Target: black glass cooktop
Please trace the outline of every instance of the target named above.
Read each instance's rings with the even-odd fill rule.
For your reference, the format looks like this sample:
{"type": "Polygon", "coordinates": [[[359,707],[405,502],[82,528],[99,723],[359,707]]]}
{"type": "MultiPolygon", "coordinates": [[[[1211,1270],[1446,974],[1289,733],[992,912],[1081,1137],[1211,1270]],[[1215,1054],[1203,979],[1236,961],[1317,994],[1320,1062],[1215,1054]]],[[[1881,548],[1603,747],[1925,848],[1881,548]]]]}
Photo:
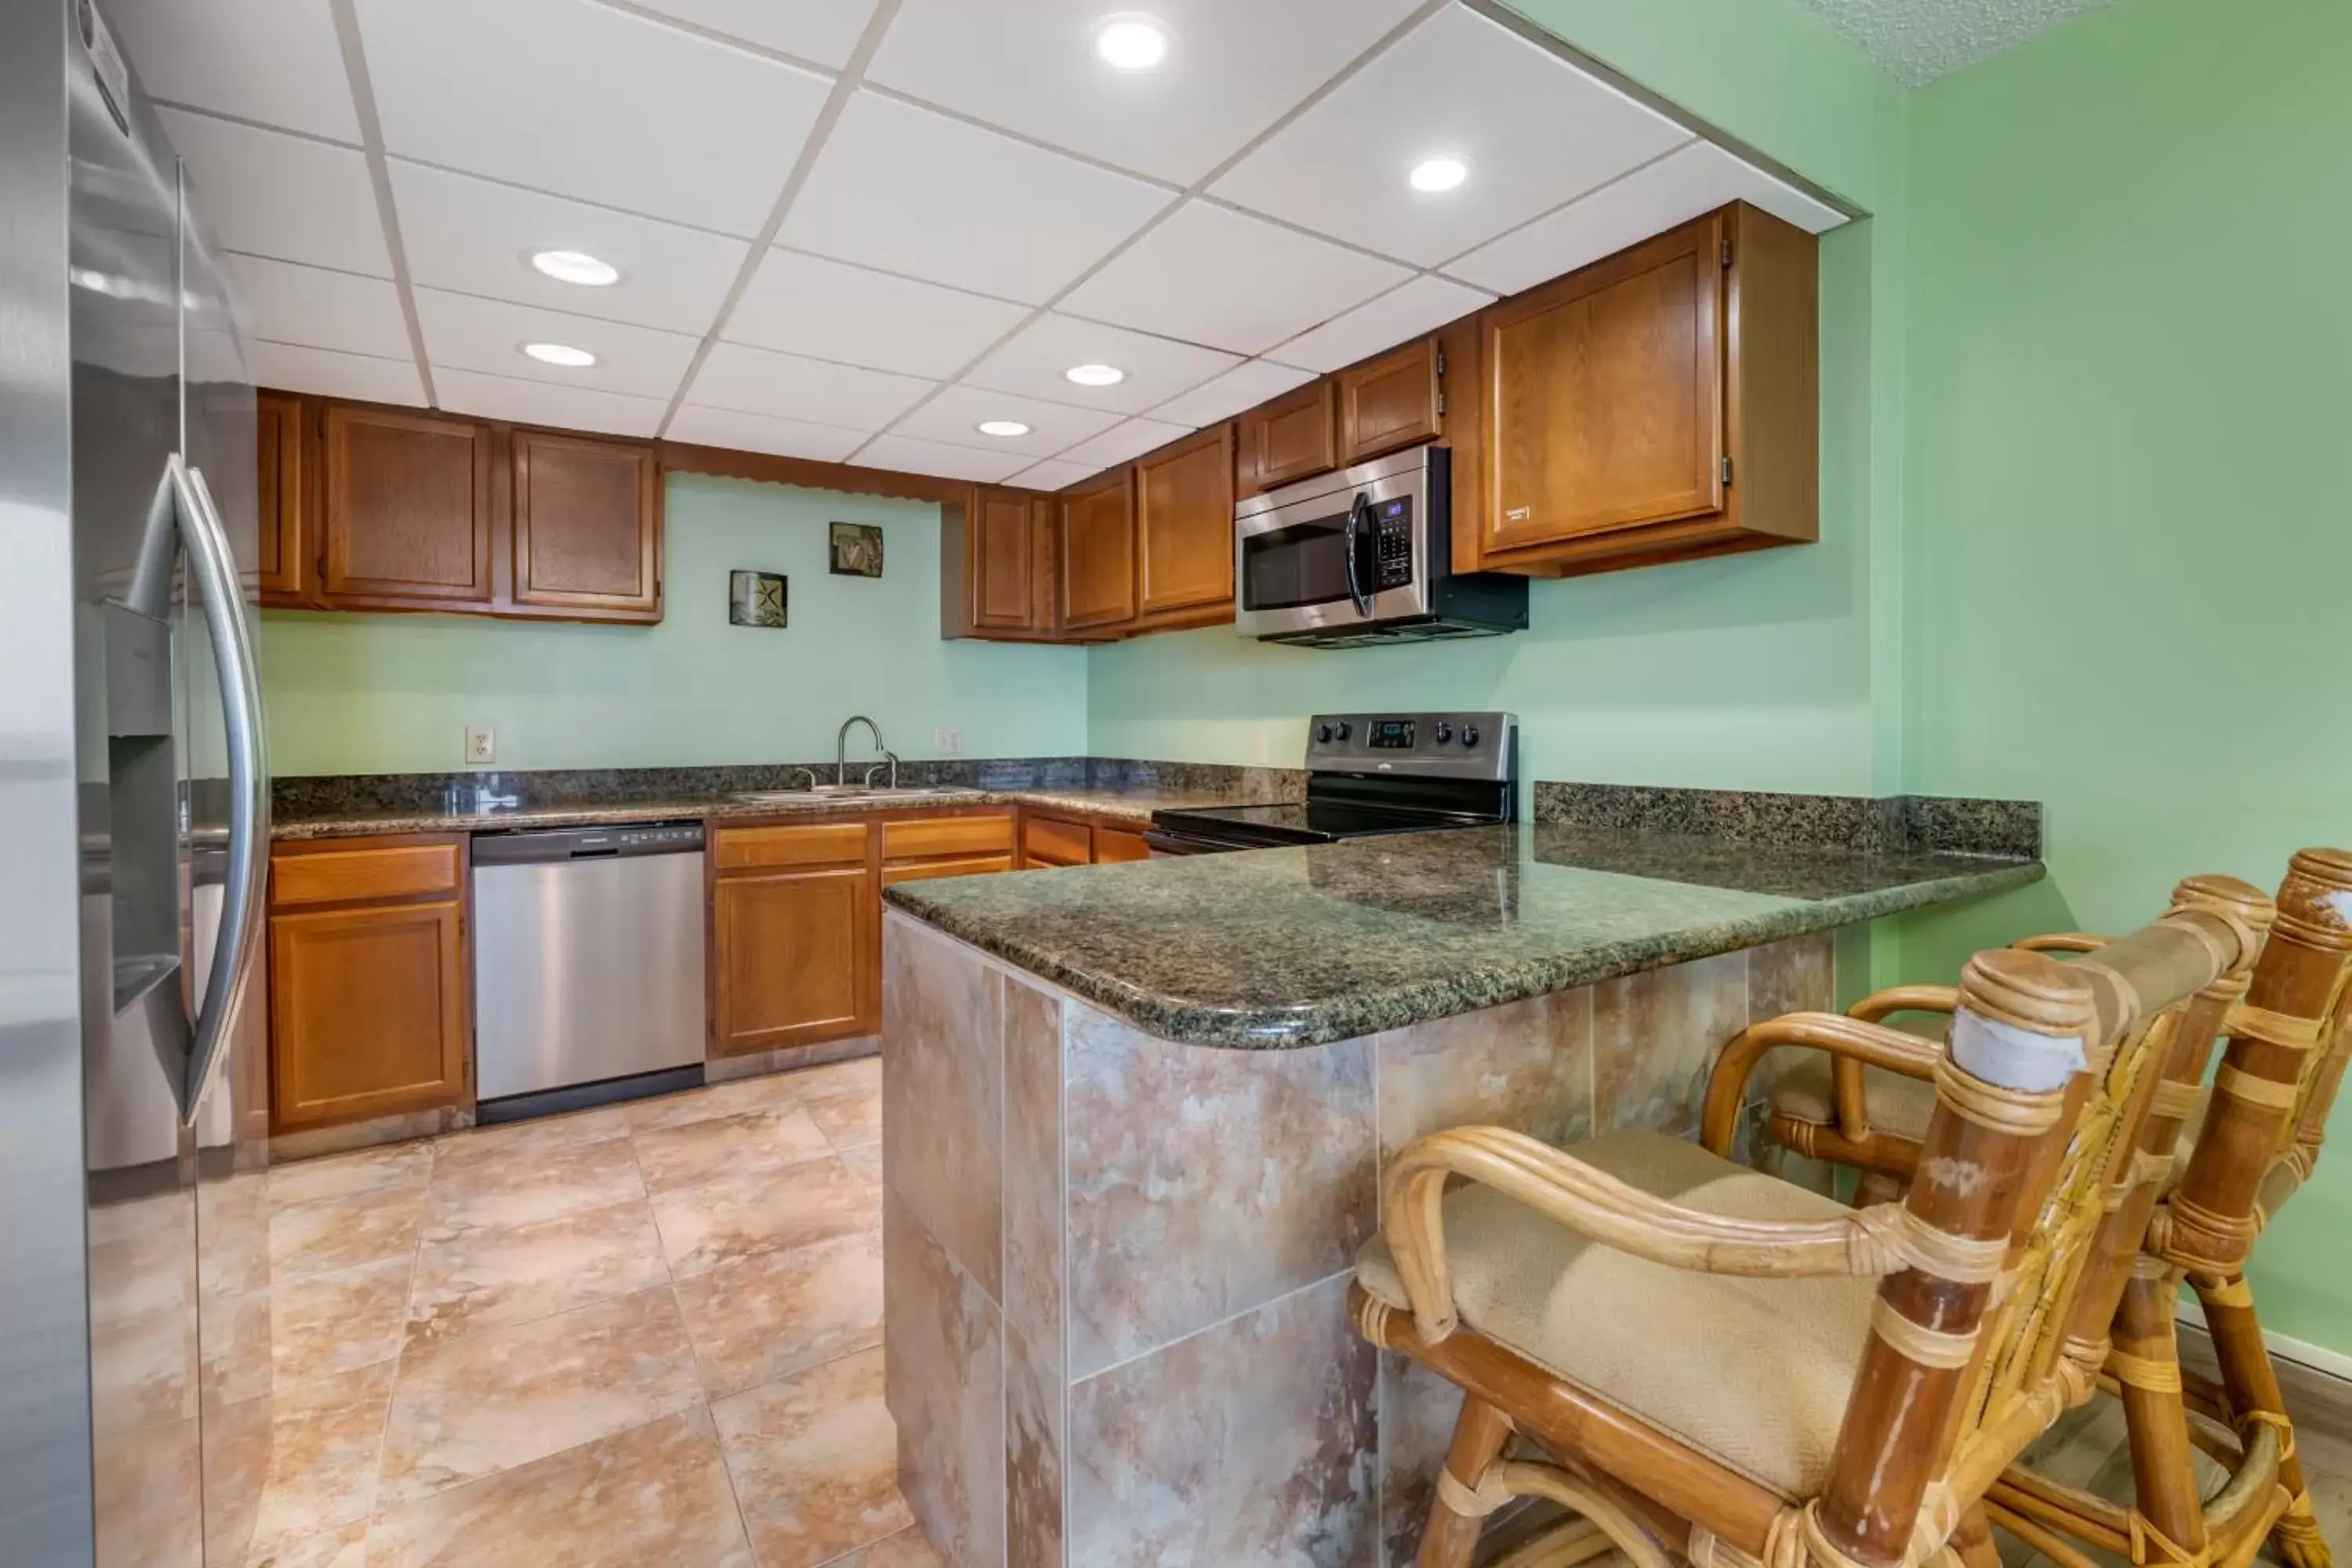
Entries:
{"type": "Polygon", "coordinates": [[[1153,825],[1163,832],[1234,846],[1320,843],[1376,835],[1480,825],[1488,820],[1426,811],[1386,810],[1349,803],[1311,802],[1307,803],[1193,808],[1156,813],[1153,825]]]}

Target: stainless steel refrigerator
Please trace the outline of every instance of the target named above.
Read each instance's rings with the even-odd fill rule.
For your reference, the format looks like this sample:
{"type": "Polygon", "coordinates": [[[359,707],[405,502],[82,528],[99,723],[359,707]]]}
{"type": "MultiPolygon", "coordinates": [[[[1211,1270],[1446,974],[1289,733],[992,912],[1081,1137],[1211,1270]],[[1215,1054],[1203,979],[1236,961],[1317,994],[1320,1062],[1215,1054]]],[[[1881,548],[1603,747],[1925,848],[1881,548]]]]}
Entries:
{"type": "Polygon", "coordinates": [[[9,1564],[195,1564],[239,1560],[268,1469],[270,1391],[258,963],[268,781],[251,607],[257,534],[253,393],[201,203],[96,8],[82,0],[0,0],[0,1561],[9,1564]]]}

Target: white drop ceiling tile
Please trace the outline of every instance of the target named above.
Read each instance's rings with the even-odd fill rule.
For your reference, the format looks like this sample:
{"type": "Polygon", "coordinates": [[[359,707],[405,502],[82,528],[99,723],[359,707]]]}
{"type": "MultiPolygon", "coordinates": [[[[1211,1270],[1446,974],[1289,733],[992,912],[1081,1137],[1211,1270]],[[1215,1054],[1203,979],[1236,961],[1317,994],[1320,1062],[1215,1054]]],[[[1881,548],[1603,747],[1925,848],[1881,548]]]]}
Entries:
{"type": "Polygon", "coordinates": [[[878,435],[856,456],[858,466],[987,483],[1002,482],[1029,459],[1014,452],[999,453],[892,434],[878,435]]]}
{"type": "Polygon", "coordinates": [[[421,407],[427,404],[423,384],[413,358],[381,359],[248,338],[244,346],[247,369],[257,385],[319,395],[421,407]]]}
{"type": "Polygon", "coordinates": [[[748,242],[394,159],[389,173],[412,278],[416,283],[583,315],[698,334],[707,331],[750,249],[748,242]],[[529,257],[543,250],[574,250],[610,263],[621,272],[620,281],[602,288],[559,282],[530,267],[529,257]]]}
{"type": "Polygon", "coordinates": [[[714,344],[687,395],[688,402],[784,419],[872,430],[887,426],[938,384],[928,380],[725,342],[714,344]]]}
{"type": "Polygon", "coordinates": [[[247,334],[278,342],[394,359],[408,358],[412,351],[396,285],[391,281],[230,252],[221,258],[243,311],[239,320],[247,334]]]}
{"type": "Polygon", "coordinates": [[[1447,264],[1445,272],[1501,292],[1515,292],[1582,267],[1738,199],[1746,199],[1816,233],[1843,222],[1843,216],[1710,143],[1697,142],[1447,264]]]}
{"type": "Polygon", "coordinates": [[[676,392],[698,342],[691,336],[419,287],[414,292],[426,353],[436,375],[444,365],[501,377],[666,400],[676,392]],[[595,364],[577,369],[544,363],[523,353],[524,344],[547,342],[583,349],[597,356],[595,364]]]}
{"type": "Polygon", "coordinates": [[[1692,132],[1464,5],[1440,10],[1214,184],[1212,195],[1423,266],[1433,266],[1689,141],[1692,132]],[[1468,180],[1452,191],[1427,194],[1412,188],[1407,174],[1422,162],[1444,155],[1469,164],[1468,180]]]}
{"type": "Polygon", "coordinates": [[[586,386],[566,386],[436,366],[434,374],[437,405],[446,411],[488,418],[627,437],[652,437],[656,432],[667,405],[665,399],[630,395],[586,386]]]}
{"type": "Polygon", "coordinates": [[[793,206],[778,238],[797,248],[1028,304],[1042,303],[1166,206],[1173,193],[908,104],[862,90],[851,99],[793,206]]]}
{"type": "Polygon", "coordinates": [[[1130,419],[1059,454],[1062,461],[1084,465],[1097,469],[1131,460],[1192,432],[1191,427],[1152,419],[1130,419]]]}
{"type": "Polygon", "coordinates": [[[843,462],[874,433],[780,418],[687,403],[678,409],[665,434],[672,440],[827,462],[843,462]]]}
{"type": "Polygon", "coordinates": [[[328,0],[114,0],[102,10],[148,93],[154,98],[353,143],[362,137],[328,0]]]}
{"type": "Polygon", "coordinates": [[[1315,379],[1312,372],[1264,360],[1251,360],[1151,411],[1159,418],[1200,427],[1226,418],[1315,379]]]}
{"type": "Polygon", "coordinates": [[[965,378],[967,384],[1034,395],[1044,399],[1129,414],[1141,413],[1240,363],[1234,354],[1048,311],[981,362],[965,378]],[[1070,382],[1064,372],[1082,364],[1106,364],[1125,372],[1125,379],[1108,386],[1086,386],[1070,382]]]}
{"type": "Polygon", "coordinates": [[[1492,295],[1438,277],[1424,275],[1268,351],[1270,359],[1319,372],[1334,371],[1420,336],[1491,303],[1492,295]]]}
{"type": "Polygon", "coordinates": [[[764,224],[831,89],[828,78],[585,0],[357,0],[362,35],[388,153],[739,236],[754,236],[764,224]]]}
{"type": "Polygon", "coordinates": [[[836,68],[846,63],[876,8],[876,0],[636,0],[642,7],[757,46],[836,68]]]}
{"type": "Polygon", "coordinates": [[[1145,72],[1123,72],[1107,67],[1093,52],[1096,30],[1112,6],[1098,0],[1024,0],[1019,5],[981,5],[970,0],[907,0],[868,71],[877,82],[1041,140],[1181,184],[1190,184],[1257,135],[1411,13],[1417,0],[1160,0],[1148,8],[1170,33],[1171,49],[1161,66],[1145,72]]]}
{"type": "Polygon", "coordinates": [[[1020,487],[1041,491],[1060,490],[1095,475],[1107,466],[1073,462],[1057,459],[1047,459],[1011,476],[1010,482],[1020,487]]]}
{"type": "Polygon", "coordinates": [[[1406,279],[1409,269],[1211,203],[1189,202],[1059,302],[1061,310],[1244,354],[1255,354],[1406,279]]]}
{"type": "Polygon", "coordinates": [[[771,249],[726,324],[725,340],[940,380],[951,376],[1029,314],[1026,307],[793,251],[771,249]]]}
{"type": "Polygon", "coordinates": [[[225,248],[388,279],[392,272],[382,222],[362,152],[164,107],[157,111],[176,151],[188,166],[197,205],[216,242],[225,248]]]}
{"type": "Polygon", "coordinates": [[[893,426],[894,434],[1038,458],[1053,456],[1118,424],[1119,416],[1110,411],[1079,408],[1014,394],[960,385],[949,387],[893,426]],[[981,421],[1014,420],[1031,426],[1026,435],[1003,437],[990,436],[976,429],[981,421]]]}

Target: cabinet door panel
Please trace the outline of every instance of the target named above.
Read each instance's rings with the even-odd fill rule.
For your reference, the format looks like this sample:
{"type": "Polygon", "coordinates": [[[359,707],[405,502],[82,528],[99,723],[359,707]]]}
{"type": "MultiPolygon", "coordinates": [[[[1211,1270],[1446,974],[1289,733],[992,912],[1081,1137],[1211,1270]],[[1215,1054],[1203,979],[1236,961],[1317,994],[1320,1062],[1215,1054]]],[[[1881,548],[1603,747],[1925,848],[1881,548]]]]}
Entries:
{"type": "Polygon", "coordinates": [[[1033,546],[1034,514],[1033,498],[1024,492],[982,489],[977,500],[978,515],[971,531],[972,547],[971,564],[971,625],[977,628],[1019,631],[1036,630],[1035,555],[1033,546]]]}
{"type": "Polygon", "coordinates": [[[1135,617],[1134,516],[1129,473],[1123,468],[1109,481],[1061,499],[1063,625],[1071,628],[1097,628],[1122,625],[1135,617]]]}
{"type": "Polygon", "coordinates": [[[1332,381],[1325,377],[1245,413],[1237,421],[1243,490],[1251,494],[1337,468],[1332,381]]]}
{"type": "Polygon", "coordinates": [[[271,958],[269,980],[274,1123],[283,1130],[458,1104],[464,1091],[467,1049],[459,902],[449,900],[353,910],[273,914],[270,920],[271,958]]]}
{"type": "Polygon", "coordinates": [[[1138,534],[1141,575],[1139,611],[1145,615],[1231,602],[1234,597],[1233,452],[1231,426],[1222,426],[1137,465],[1138,534]]]}
{"type": "Polygon", "coordinates": [[[1141,833],[1097,825],[1093,831],[1092,840],[1093,858],[1097,863],[1112,863],[1148,859],[1151,857],[1149,846],[1141,833]]]}
{"type": "Polygon", "coordinates": [[[301,400],[289,395],[262,392],[256,396],[257,438],[257,585],[264,605],[300,605],[308,602],[314,568],[312,545],[305,523],[305,468],[301,400]]]}
{"type": "Polygon", "coordinates": [[[1499,550],[1717,510],[1722,505],[1724,345],[1720,218],[1710,216],[1492,310],[1485,336],[1489,466],[1485,537],[1487,549],[1499,550]]]}
{"type": "Polygon", "coordinates": [[[1064,866],[1090,864],[1093,858],[1091,836],[1087,825],[1033,816],[1024,818],[1022,828],[1022,857],[1025,865],[1064,866]]]}
{"type": "Polygon", "coordinates": [[[879,1026],[879,910],[876,879],[862,867],[724,878],[715,883],[714,923],[718,953],[716,1049],[721,1055],[802,1045],[874,1032],[879,1026]]]}
{"type": "Polygon", "coordinates": [[[1421,441],[1434,439],[1440,432],[1438,407],[1439,384],[1435,340],[1425,339],[1339,374],[1337,380],[1339,428],[1339,463],[1346,467],[1421,441]]]}
{"type": "Polygon", "coordinates": [[[492,596],[490,430],[469,421],[369,408],[330,405],[323,416],[323,592],[330,597],[370,605],[446,606],[488,603],[492,596]]]}
{"type": "Polygon", "coordinates": [[[512,437],[514,574],[512,594],[516,604],[553,609],[633,612],[645,618],[658,618],[661,605],[660,565],[662,513],[658,465],[649,447],[518,430],[512,437]]]}
{"type": "Polygon", "coordinates": [[[1013,868],[1013,858],[1009,853],[909,863],[886,868],[882,878],[886,886],[908,881],[1007,871],[1013,868]]]}

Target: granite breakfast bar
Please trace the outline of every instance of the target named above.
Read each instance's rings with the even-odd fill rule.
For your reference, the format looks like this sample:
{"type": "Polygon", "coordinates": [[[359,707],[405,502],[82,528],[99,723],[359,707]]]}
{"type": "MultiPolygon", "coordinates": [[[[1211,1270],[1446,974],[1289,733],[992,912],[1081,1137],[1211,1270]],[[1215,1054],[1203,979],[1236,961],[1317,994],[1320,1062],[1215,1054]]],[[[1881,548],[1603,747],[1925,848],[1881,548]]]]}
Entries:
{"type": "Polygon", "coordinates": [[[1542,824],[1406,835],[1324,846],[908,884],[889,890],[885,931],[884,1131],[887,1378],[905,1495],[940,1555],[958,1565],[1312,1563],[1321,1568],[1407,1563],[1458,1398],[1444,1385],[1356,1338],[1343,1309],[1357,1249],[1378,1227],[1377,1173],[1413,1137],[1468,1121],[1507,1125],[1554,1141],[1625,1126],[1692,1133],[1714,1055],[1748,1020],[1833,1003],[1836,931],[1881,915],[2020,886],[2042,875],[2032,859],[1765,846],[1542,824]]]}

